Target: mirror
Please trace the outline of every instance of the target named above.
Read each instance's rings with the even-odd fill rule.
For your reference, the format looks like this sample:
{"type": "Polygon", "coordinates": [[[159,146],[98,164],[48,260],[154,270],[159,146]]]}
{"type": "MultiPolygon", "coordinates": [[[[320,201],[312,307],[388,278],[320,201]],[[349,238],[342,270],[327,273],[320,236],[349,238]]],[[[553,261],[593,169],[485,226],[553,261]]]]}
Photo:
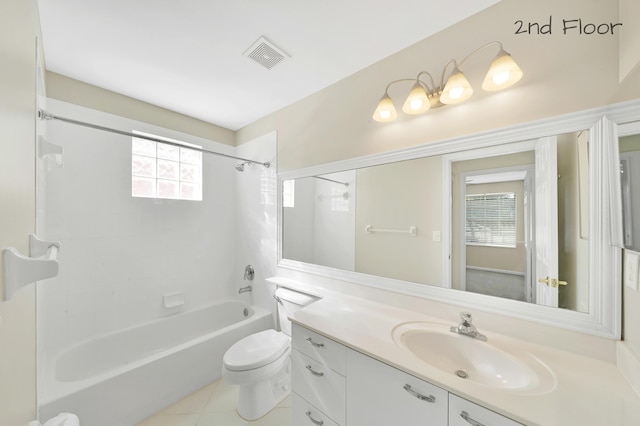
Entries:
{"type": "Polygon", "coordinates": [[[624,136],[619,138],[622,202],[623,237],[625,248],[636,251],[640,251],[640,134],[624,136]]]}
{"type": "Polygon", "coordinates": [[[453,289],[584,312],[588,312],[588,275],[578,265],[588,263],[588,241],[581,227],[588,229],[588,192],[580,192],[580,184],[585,185],[588,172],[586,149],[588,131],[561,134],[557,137],[447,154],[430,156],[334,173],[283,181],[283,219],[282,258],[375,276],[453,289]],[[562,281],[563,285],[548,285],[537,280],[548,279],[562,281]],[[535,186],[543,177],[544,171],[549,184],[535,186]],[[546,259],[550,254],[555,258],[551,263],[546,259]],[[547,188],[551,193],[541,193],[541,188],[547,188]]]}
{"type": "Polygon", "coordinates": [[[284,181],[282,258],[351,271],[423,284],[441,286],[441,245],[427,236],[426,229],[432,229],[434,233],[442,229],[441,210],[433,207],[440,205],[442,198],[442,158],[434,156],[361,168],[344,172],[284,181]],[[412,235],[411,227],[421,231],[412,235]]]}
{"type": "Polygon", "coordinates": [[[607,337],[620,338],[621,262],[620,184],[615,121],[637,116],[633,106],[619,105],[519,125],[502,130],[426,144],[395,151],[280,173],[280,202],[279,273],[303,279],[298,272],[329,278],[339,285],[357,284],[492,312],[607,337]]]}

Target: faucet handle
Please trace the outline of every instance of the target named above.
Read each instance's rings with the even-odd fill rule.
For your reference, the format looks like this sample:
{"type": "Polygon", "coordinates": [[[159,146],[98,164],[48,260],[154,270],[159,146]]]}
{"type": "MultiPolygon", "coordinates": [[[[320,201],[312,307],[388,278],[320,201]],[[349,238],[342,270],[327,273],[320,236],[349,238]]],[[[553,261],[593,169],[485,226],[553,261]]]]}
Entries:
{"type": "Polygon", "coordinates": [[[460,314],[460,318],[463,324],[463,325],[467,326],[471,324],[472,322],[472,314],[468,312],[461,312],[460,314]]]}

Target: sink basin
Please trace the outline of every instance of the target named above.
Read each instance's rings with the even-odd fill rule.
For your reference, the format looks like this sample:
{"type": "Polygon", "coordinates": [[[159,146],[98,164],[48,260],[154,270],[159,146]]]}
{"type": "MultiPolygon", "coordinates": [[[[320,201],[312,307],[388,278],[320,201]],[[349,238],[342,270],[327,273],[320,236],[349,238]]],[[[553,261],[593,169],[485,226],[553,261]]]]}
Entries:
{"type": "Polygon", "coordinates": [[[507,339],[490,338],[487,342],[451,332],[450,325],[424,322],[404,323],[393,330],[393,338],[397,345],[410,352],[425,363],[443,371],[457,376],[462,380],[466,380],[490,387],[514,390],[519,389],[540,390],[555,386],[555,380],[550,370],[528,352],[512,348],[507,339]]]}

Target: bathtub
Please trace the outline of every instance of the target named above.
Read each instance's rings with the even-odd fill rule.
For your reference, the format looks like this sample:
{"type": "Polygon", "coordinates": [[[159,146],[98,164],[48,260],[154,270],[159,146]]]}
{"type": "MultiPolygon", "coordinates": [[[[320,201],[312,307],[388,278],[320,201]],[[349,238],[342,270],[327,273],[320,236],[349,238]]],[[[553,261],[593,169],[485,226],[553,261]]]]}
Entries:
{"type": "Polygon", "coordinates": [[[78,415],[82,426],[131,426],[163,408],[221,377],[222,359],[225,351],[242,337],[273,327],[272,314],[266,310],[233,301],[224,301],[204,308],[171,316],[131,328],[97,337],[79,344],[60,354],[45,374],[45,388],[39,400],[39,418],[48,419],[62,412],[72,412],[78,415]]]}

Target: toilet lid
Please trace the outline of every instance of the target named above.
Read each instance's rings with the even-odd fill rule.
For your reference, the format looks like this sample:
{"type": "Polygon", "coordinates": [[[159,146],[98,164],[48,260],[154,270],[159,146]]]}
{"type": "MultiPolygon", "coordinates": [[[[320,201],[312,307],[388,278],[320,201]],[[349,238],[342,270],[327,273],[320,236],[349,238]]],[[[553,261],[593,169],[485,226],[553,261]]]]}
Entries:
{"type": "Polygon", "coordinates": [[[248,336],[243,338],[234,344],[225,354],[223,360],[225,366],[228,370],[237,371],[241,371],[259,368],[272,362],[281,356],[290,346],[290,338],[285,334],[272,329],[268,329],[248,336]]]}

